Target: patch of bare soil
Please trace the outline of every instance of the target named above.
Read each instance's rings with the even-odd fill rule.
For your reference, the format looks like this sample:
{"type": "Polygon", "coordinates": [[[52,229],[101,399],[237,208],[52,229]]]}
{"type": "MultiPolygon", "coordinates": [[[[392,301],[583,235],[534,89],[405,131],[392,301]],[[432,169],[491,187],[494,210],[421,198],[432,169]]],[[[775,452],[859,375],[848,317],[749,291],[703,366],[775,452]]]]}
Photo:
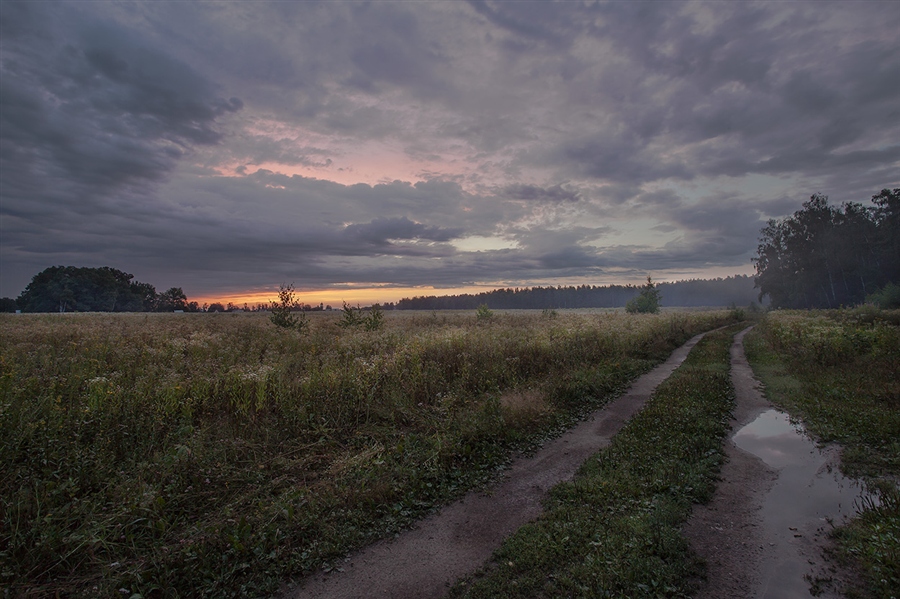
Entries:
{"type": "MultiPolygon", "coordinates": [[[[722,467],[721,478],[712,501],[708,504],[696,506],[684,532],[695,552],[708,563],[707,579],[699,592],[694,595],[694,599],[739,598],[752,597],[751,590],[758,587],[761,579],[760,566],[765,555],[765,540],[760,513],[764,498],[777,479],[777,472],[757,457],[740,449],[729,438],[725,450],[727,461],[722,467]]],[[[731,375],[736,394],[736,406],[731,423],[734,431],[751,422],[763,411],[771,407],[760,391],[743,351],[744,330],[736,336],[731,351],[731,375]]]]}
{"type": "Polygon", "coordinates": [[[561,481],[571,479],[578,467],[591,455],[606,445],[630,417],[640,410],[654,389],[674,371],[703,335],[698,335],[674,352],[666,362],[640,378],[620,397],[559,438],[547,443],[535,455],[515,461],[504,479],[487,489],[473,492],[422,521],[417,527],[394,538],[376,543],[348,557],[342,572],[318,573],[305,580],[300,587],[284,594],[285,598],[349,599],[364,598],[418,599],[444,596],[452,583],[481,566],[506,537],[541,513],[541,502],[550,488],[561,481]]]}
{"type": "MultiPolygon", "coordinates": [[[[829,524],[811,519],[789,525],[783,522],[773,523],[780,508],[771,501],[777,487],[780,471],[767,465],[762,459],[739,448],[730,438],[726,444],[727,463],[723,466],[715,495],[709,504],[696,506],[684,530],[694,551],[707,562],[707,579],[695,595],[695,599],[740,598],[776,599],[813,596],[831,598],[842,597],[841,589],[853,580],[853,574],[839,569],[825,557],[830,543],[828,538],[829,524]]],[[[732,380],[736,393],[736,406],[731,429],[736,432],[772,406],[763,395],[744,354],[743,339],[749,328],[736,336],[731,350],[732,380]]],[[[824,453],[827,462],[823,468],[836,468],[837,452],[832,448],[824,453]]],[[[792,502],[791,497],[778,500],[792,502]]]]}

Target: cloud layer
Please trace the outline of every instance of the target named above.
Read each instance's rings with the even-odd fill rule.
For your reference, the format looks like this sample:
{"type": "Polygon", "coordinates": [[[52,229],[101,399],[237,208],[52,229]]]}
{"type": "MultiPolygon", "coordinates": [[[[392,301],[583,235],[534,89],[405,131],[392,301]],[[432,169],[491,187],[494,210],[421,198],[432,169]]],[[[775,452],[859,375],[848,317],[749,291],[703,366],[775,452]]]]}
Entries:
{"type": "Polygon", "coordinates": [[[764,220],[793,212],[813,192],[827,193],[835,201],[863,201],[882,188],[900,186],[900,40],[900,7],[894,3],[525,3],[473,1],[468,3],[5,3],[0,28],[4,40],[0,63],[0,295],[16,296],[38,270],[57,264],[114,266],[162,288],[178,284],[192,297],[269,289],[289,280],[302,290],[365,285],[398,286],[524,285],[563,281],[604,283],[638,279],[649,271],[660,278],[747,271],[764,220]]]}

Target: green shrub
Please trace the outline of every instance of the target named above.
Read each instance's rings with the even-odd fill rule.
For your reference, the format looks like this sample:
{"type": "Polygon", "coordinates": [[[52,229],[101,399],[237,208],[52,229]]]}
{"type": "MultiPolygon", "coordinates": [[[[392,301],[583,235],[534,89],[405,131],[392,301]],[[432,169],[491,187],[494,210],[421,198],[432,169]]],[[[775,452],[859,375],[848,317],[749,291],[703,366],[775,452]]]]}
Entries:
{"type": "Polygon", "coordinates": [[[487,322],[491,320],[494,315],[494,311],[490,310],[487,304],[482,304],[477,308],[476,315],[476,320],[479,322],[487,322]]]}
{"type": "Polygon", "coordinates": [[[647,276],[647,282],[641,289],[640,294],[626,303],[626,311],[629,313],[658,313],[660,308],[661,295],[659,291],[652,282],[651,277],[647,276]]]}
{"type": "Polygon", "coordinates": [[[369,331],[378,331],[383,327],[384,321],[384,314],[379,304],[374,304],[371,308],[368,315],[364,320],[364,328],[369,331]]]}
{"type": "Polygon", "coordinates": [[[363,318],[360,314],[361,311],[358,306],[356,310],[345,302],[344,301],[341,321],[338,324],[343,328],[354,328],[362,326],[363,322],[363,318]]]}
{"type": "Polygon", "coordinates": [[[378,331],[383,327],[384,321],[384,314],[380,305],[375,304],[371,307],[367,316],[362,316],[362,309],[358,307],[354,309],[345,302],[343,306],[342,319],[338,324],[343,328],[349,329],[356,328],[362,328],[368,331],[378,331]]]}
{"type": "Polygon", "coordinates": [[[889,283],[880,290],[866,297],[866,302],[874,304],[882,309],[896,309],[900,308],[900,286],[893,283],[889,283]]]}

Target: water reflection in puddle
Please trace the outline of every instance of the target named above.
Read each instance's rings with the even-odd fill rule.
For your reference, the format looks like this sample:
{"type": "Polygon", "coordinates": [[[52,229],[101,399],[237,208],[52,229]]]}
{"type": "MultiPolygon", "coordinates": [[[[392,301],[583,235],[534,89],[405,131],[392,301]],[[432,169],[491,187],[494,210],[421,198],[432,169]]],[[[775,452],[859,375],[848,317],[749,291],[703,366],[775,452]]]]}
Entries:
{"type": "Polygon", "coordinates": [[[787,415],[775,410],[766,410],[753,421],[742,428],[734,435],[733,440],[738,447],[756,455],[773,468],[780,468],[793,464],[799,464],[808,459],[809,455],[817,451],[816,446],[804,436],[802,427],[798,424],[791,423],[787,415]]]}
{"type": "Polygon", "coordinates": [[[820,560],[813,539],[831,528],[830,523],[838,524],[855,515],[859,500],[865,493],[858,483],[843,476],[837,469],[838,457],[834,449],[820,449],[804,433],[801,425],[792,423],[786,414],[768,409],[755,420],[735,433],[732,440],[738,447],[759,457],[767,464],[778,471],[778,478],[764,501],[761,512],[767,545],[762,548],[769,558],[763,569],[763,584],[755,596],[762,598],[809,597],[809,585],[804,579],[804,574],[811,574],[809,565],[820,560]]]}

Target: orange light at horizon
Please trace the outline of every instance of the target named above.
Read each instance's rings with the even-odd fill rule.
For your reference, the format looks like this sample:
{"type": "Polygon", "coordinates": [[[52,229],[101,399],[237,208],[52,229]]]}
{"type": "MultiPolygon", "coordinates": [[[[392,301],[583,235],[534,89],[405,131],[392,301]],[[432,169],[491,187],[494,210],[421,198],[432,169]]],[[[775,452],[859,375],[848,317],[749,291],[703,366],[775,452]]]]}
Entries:
{"type": "MultiPolygon", "coordinates": [[[[376,303],[384,304],[418,296],[432,296],[453,295],[469,293],[475,294],[496,289],[498,285],[484,285],[447,288],[423,287],[366,287],[336,290],[332,289],[327,290],[295,291],[294,295],[298,302],[314,306],[321,304],[339,309],[343,304],[367,306],[376,303]]],[[[224,305],[231,303],[240,308],[246,303],[251,308],[259,304],[269,304],[278,299],[278,289],[270,292],[249,292],[193,297],[188,300],[204,304],[220,303],[224,305]]]]}

